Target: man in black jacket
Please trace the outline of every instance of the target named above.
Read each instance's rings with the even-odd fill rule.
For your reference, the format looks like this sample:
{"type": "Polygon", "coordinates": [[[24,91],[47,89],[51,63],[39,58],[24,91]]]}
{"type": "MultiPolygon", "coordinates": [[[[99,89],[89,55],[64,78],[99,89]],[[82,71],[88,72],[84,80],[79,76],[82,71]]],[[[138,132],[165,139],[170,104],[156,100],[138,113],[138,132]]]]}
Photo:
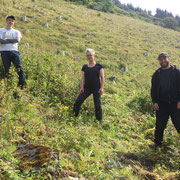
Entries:
{"type": "Polygon", "coordinates": [[[155,147],[161,147],[162,142],[163,138],[163,134],[167,124],[170,115],[173,123],[178,133],[180,133],[180,70],[174,66],[170,66],[170,59],[168,54],[163,52],[158,56],[158,60],[161,67],[154,73],[152,79],[151,96],[154,108],[156,111],[156,118],[155,139],[155,147]]]}

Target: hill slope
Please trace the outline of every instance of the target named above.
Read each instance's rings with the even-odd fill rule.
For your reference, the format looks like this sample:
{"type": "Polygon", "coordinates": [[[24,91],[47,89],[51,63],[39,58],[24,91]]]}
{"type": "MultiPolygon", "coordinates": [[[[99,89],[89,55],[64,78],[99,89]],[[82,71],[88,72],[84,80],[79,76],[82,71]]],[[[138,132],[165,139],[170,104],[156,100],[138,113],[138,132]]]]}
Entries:
{"type": "Polygon", "coordinates": [[[14,14],[17,18],[15,28],[22,32],[23,38],[19,45],[27,84],[26,88],[22,92],[17,86],[17,76],[12,67],[12,79],[4,79],[2,62],[0,65],[1,72],[0,95],[0,130],[0,177],[7,179],[56,179],[70,176],[79,177],[86,177],[90,179],[151,179],[164,178],[175,179],[175,172],[179,173],[179,136],[170,122],[165,134],[164,145],[161,151],[156,152],[152,149],[155,120],[149,95],[151,78],[152,74],[158,67],[157,56],[160,52],[165,51],[172,54],[172,63],[178,66],[180,54],[180,33],[123,16],[118,16],[87,9],[81,6],[76,6],[63,1],[50,0],[20,1],[10,1],[0,0],[2,5],[0,27],[5,26],[4,17],[9,14],[14,14]],[[86,63],[85,51],[86,47],[96,49],[96,60],[105,66],[105,92],[102,99],[104,117],[102,126],[95,121],[92,97],[87,100],[82,107],[81,114],[78,118],[74,118],[72,111],[73,104],[79,90],[79,83],[82,65],[86,63]],[[60,166],[52,171],[53,167],[44,168],[39,171],[33,170],[27,166],[21,167],[22,161],[17,160],[12,154],[20,144],[28,144],[43,145],[60,151],[60,166]],[[108,80],[112,76],[116,76],[115,83],[108,80]],[[22,20],[22,16],[26,16],[27,22],[22,20]],[[148,56],[143,55],[148,51],[148,56]]]}

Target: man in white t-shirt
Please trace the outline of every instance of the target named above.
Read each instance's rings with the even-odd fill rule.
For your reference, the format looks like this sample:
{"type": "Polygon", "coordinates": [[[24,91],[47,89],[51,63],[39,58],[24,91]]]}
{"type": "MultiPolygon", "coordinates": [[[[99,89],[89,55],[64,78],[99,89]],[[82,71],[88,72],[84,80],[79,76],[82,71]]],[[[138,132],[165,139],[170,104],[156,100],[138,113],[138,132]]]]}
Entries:
{"type": "Polygon", "coordinates": [[[6,24],[7,24],[5,28],[0,28],[0,49],[2,61],[5,69],[6,75],[7,76],[8,76],[10,67],[12,61],[14,65],[17,70],[19,77],[19,84],[22,88],[24,84],[24,75],[22,67],[22,64],[19,51],[18,50],[18,44],[20,41],[22,37],[20,32],[17,30],[13,29],[13,28],[15,21],[15,17],[13,16],[8,16],[6,19],[6,24]]]}

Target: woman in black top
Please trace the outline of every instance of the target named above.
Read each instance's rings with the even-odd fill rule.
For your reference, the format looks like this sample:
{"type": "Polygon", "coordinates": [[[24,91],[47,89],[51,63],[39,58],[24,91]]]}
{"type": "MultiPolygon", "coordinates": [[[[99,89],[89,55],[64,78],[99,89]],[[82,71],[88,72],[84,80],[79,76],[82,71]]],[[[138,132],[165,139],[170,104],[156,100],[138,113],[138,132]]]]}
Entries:
{"type": "Polygon", "coordinates": [[[94,59],[95,51],[92,49],[88,49],[87,48],[86,53],[88,60],[88,64],[85,64],[82,68],[82,73],[81,86],[78,98],[77,98],[75,103],[74,106],[73,111],[75,114],[75,116],[78,116],[80,108],[80,107],[84,101],[89,95],[93,94],[95,109],[96,119],[100,121],[101,123],[102,119],[102,115],[101,100],[101,95],[103,94],[104,80],[104,73],[103,66],[100,64],[95,62],[94,59]],[[100,80],[101,77],[101,82],[100,80]]]}

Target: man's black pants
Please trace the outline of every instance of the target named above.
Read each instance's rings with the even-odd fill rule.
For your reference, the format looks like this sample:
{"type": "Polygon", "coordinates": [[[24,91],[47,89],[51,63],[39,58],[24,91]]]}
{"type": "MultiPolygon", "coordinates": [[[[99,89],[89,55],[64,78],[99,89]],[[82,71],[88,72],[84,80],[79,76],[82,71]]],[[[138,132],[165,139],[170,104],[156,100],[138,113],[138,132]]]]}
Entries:
{"type": "Polygon", "coordinates": [[[8,75],[11,64],[12,61],[14,65],[18,72],[19,78],[19,84],[22,85],[24,84],[24,74],[22,66],[21,58],[20,57],[20,53],[17,51],[1,51],[1,56],[3,64],[5,69],[6,75],[8,75]]]}
{"type": "Polygon", "coordinates": [[[80,109],[81,106],[85,99],[92,94],[93,94],[93,96],[95,108],[96,119],[100,121],[102,120],[102,112],[101,101],[101,97],[98,91],[98,90],[91,91],[85,88],[84,90],[85,91],[80,94],[79,95],[75,102],[74,106],[73,111],[75,114],[75,116],[78,116],[80,109]]]}
{"type": "Polygon", "coordinates": [[[180,110],[177,109],[177,103],[175,102],[171,103],[165,102],[160,102],[159,105],[159,109],[160,110],[156,111],[156,123],[155,136],[155,140],[153,141],[159,145],[161,145],[163,138],[163,134],[167,124],[169,117],[170,116],[173,123],[178,133],[180,133],[180,110]]]}

